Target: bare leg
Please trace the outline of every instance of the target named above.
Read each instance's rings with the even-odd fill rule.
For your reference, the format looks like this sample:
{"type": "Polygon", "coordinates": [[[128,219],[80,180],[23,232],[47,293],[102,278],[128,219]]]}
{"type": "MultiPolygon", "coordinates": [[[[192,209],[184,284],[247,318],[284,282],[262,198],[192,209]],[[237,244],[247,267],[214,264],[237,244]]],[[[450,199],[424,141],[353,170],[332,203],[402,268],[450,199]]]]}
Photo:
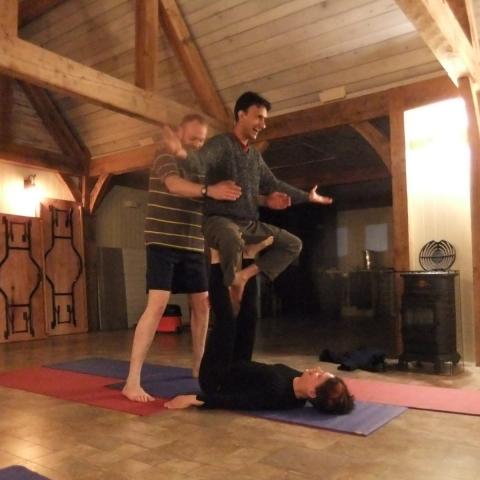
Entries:
{"type": "Polygon", "coordinates": [[[206,337],[208,328],[209,314],[208,292],[202,292],[200,293],[190,294],[189,299],[191,310],[191,328],[192,336],[193,358],[192,376],[198,379],[199,370],[201,361],[204,351],[206,337]]]}
{"type": "Polygon", "coordinates": [[[153,340],[158,323],[163,314],[169,298],[170,292],[162,290],[149,290],[147,306],[139,320],[135,332],[131,355],[129,372],[126,383],[121,393],[130,400],[140,402],[154,401],[153,397],[143,390],[140,383],[141,377],[141,370],[147,354],[153,340]]]}
{"type": "Polygon", "coordinates": [[[243,258],[249,259],[254,258],[261,251],[274,243],[274,236],[270,236],[265,239],[257,243],[253,244],[249,244],[245,245],[243,252],[243,258]]]}
{"type": "MultiPolygon", "coordinates": [[[[235,317],[239,312],[244,290],[246,284],[253,276],[257,275],[260,271],[257,265],[255,263],[235,273],[234,280],[229,288],[230,296],[235,317]]],[[[243,250],[244,258],[253,258],[262,250],[273,244],[274,240],[274,236],[270,236],[260,242],[246,245],[243,250]]]]}

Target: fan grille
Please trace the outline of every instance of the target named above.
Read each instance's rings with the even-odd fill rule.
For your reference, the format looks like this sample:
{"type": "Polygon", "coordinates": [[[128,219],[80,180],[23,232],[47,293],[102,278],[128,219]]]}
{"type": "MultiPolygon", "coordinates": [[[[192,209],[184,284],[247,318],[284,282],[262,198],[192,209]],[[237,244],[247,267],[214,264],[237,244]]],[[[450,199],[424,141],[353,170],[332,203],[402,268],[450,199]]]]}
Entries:
{"type": "Polygon", "coordinates": [[[421,250],[419,256],[419,262],[424,271],[448,270],[453,264],[456,258],[456,251],[452,244],[445,240],[438,241],[431,241],[424,245],[421,250]]]}

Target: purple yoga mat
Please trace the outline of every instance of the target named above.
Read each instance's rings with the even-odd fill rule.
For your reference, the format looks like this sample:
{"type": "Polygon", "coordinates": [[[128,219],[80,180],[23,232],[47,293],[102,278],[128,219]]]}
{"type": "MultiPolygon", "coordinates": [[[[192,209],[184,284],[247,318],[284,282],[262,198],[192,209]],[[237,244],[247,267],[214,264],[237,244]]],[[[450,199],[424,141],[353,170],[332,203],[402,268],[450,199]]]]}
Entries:
{"type": "Polygon", "coordinates": [[[307,403],[306,407],[289,410],[267,411],[251,411],[247,414],[258,417],[295,424],[316,428],[326,429],[334,431],[367,436],[406,411],[406,407],[386,405],[366,402],[356,401],[354,410],[350,413],[345,415],[338,415],[324,414],[317,411],[307,403]]]}
{"type": "MultiPolygon", "coordinates": [[[[53,364],[46,366],[50,368],[86,374],[114,378],[124,379],[128,376],[129,362],[121,360],[114,360],[100,357],[98,358],[89,358],[53,364]]],[[[158,376],[164,378],[172,378],[191,377],[191,370],[186,368],[159,365],[144,363],[142,370],[142,380],[154,376],[158,376]]]]}
{"type": "Polygon", "coordinates": [[[48,480],[48,478],[32,471],[22,466],[12,466],[6,468],[0,469],[0,480],[48,480]]]}

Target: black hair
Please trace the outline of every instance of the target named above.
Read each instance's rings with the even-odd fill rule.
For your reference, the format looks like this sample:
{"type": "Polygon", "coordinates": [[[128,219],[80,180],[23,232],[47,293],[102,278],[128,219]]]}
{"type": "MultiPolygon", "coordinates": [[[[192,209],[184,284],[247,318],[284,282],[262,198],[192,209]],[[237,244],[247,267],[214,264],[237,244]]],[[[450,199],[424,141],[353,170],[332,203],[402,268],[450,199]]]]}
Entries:
{"type": "Polygon", "coordinates": [[[348,388],[343,380],[338,377],[332,377],[316,388],[316,394],[315,398],[308,399],[315,409],[323,413],[342,414],[350,413],[354,407],[354,396],[350,394],[348,388]]]}
{"type": "Polygon", "coordinates": [[[268,112],[271,108],[271,103],[267,100],[255,92],[248,91],[239,96],[235,104],[234,113],[235,121],[238,121],[238,114],[240,110],[246,112],[252,105],[265,107],[268,112]]]}

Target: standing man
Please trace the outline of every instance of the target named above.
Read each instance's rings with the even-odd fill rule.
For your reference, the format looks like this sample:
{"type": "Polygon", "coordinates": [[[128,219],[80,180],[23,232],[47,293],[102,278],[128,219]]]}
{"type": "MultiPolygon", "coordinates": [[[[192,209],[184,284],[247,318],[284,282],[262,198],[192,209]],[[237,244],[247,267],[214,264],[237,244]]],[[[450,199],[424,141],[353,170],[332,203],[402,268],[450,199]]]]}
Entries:
{"type": "Polygon", "coordinates": [[[234,108],[235,122],[233,132],[218,135],[210,139],[199,153],[206,169],[206,186],[228,180],[240,186],[243,194],[235,202],[220,202],[211,198],[205,199],[204,220],[204,233],[206,242],[209,247],[219,250],[221,267],[225,284],[229,289],[234,312],[238,313],[244,288],[248,280],[261,271],[272,280],[288,266],[300,253],[302,246],[300,239],[286,231],[275,226],[263,223],[258,220],[258,195],[268,195],[275,191],[284,192],[295,203],[310,202],[329,205],[333,199],[316,194],[316,186],[308,193],[291,186],[277,179],[266,164],[258,151],[250,144],[266,126],[266,118],[271,106],[267,100],[253,92],[246,92],[238,98],[234,108]],[[273,237],[273,244],[260,255],[256,255],[255,262],[245,268],[241,268],[241,256],[246,244],[257,242],[268,237],[273,237]]]}
{"type": "Polygon", "coordinates": [[[156,156],[151,168],[149,183],[148,203],[145,227],[145,240],[147,251],[147,285],[148,297],[146,309],[139,320],[135,332],[131,355],[129,372],[122,394],[132,401],[145,402],[155,399],[141,388],[141,370],[154,336],[158,323],[164,312],[171,293],[187,293],[191,310],[191,325],[193,349],[193,376],[197,376],[204,348],[209,316],[207,272],[204,251],[204,241],[202,231],[202,197],[211,197],[217,200],[236,200],[242,191],[230,181],[210,185],[206,192],[204,175],[195,152],[204,144],[207,134],[207,123],[201,115],[187,115],[177,129],[177,139],[173,134],[166,140],[174,154],[186,149],[187,159],[179,160],[173,155],[163,154],[156,156]]]}

